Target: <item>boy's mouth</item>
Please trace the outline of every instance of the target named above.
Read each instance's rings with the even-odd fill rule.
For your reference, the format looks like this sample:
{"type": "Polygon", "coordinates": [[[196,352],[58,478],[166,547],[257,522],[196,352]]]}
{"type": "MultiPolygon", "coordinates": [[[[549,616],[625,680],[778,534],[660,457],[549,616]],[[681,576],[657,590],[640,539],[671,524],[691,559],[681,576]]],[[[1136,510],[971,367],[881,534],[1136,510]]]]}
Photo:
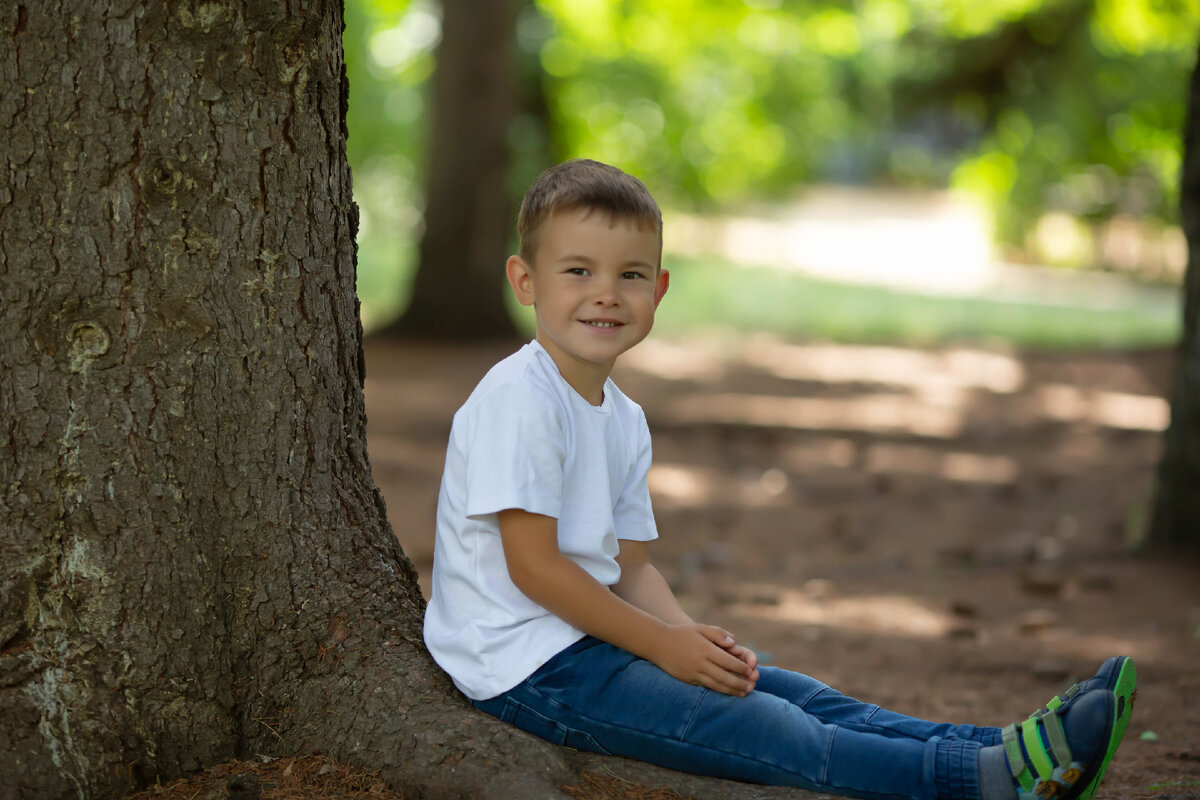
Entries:
{"type": "Polygon", "coordinates": [[[624,324],[619,322],[606,320],[581,320],[586,325],[587,325],[604,329],[609,329],[618,327],[624,324]]]}

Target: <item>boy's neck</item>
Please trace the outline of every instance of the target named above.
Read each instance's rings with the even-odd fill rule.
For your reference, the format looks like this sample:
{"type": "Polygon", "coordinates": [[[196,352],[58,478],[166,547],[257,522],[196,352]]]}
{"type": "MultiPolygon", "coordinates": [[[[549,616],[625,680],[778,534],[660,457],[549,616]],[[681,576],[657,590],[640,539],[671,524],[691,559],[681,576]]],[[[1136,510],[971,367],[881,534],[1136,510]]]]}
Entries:
{"type": "Polygon", "coordinates": [[[611,373],[615,361],[604,364],[589,362],[574,358],[563,352],[548,338],[539,334],[536,339],[551,358],[563,378],[585,401],[594,406],[603,405],[605,384],[611,373]]]}

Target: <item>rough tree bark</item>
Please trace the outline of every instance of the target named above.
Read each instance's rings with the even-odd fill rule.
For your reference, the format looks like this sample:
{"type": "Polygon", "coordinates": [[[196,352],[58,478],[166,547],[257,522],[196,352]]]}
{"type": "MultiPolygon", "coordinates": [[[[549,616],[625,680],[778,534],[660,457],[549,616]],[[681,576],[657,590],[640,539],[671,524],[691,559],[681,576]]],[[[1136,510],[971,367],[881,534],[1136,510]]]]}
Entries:
{"type": "Polygon", "coordinates": [[[0,784],[9,798],[103,797],[231,757],[313,749],[371,766],[418,796],[513,796],[514,783],[552,784],[571,775],[561,754],[467,709],[426,655],[419,633],[422,604],[412,570],[389,528],[365,453],[361,347],[354,287],[355,211],[346,164],[340,2],[41,0],[0,5],[0,125],[6,133],[0,148],[0,442],[0,784]]]}
{"type": "Polygon", "coordinates": [[[1149,540],[1150,546],[1159,549],[1200,551],[1200,453],[1200,60],[1191,77],[1187,120],[1183,137],[1184,156],[1181,177],[1181,222],[1190,249],[1183,290],[1183,333],[1178,349],[1176,372],[1171,398],[1171,423],[1165,435],[1163,457],[1160,463],[1149,540]]]}
{"type": "MultiPolygon", "coordinates": [[[[0,787],[5,798],[108,798],[233,757],[320,751],[377,771],[412,798],[565,798],[556,788],[593,764],[472,711],[430,660],[419,635],[423,604],[412,569],[389,527],[366,455],[361,337],[354,291],[355,211],[344,153],[346,92],[341,51],[342,9],[339,0],[281,4],[267,0],[43,0],[0,5],[0,306],[0,787]]],[[[795,793],[700,780],[607,758],[604,765],[634,779],[722,797],[773,798],[795,793]]]]}
{"type": "Polygon", "coordinates": [[[436,52],[436,64],[431,83],[431,137],[425,184],[426,191],[425,224],[410,302],[402,317],[384,331],[389,336],[466,340],[515,337],[516,331],[506,308],[502,265],[507,256],[515,218],[508,183],[511,154],[507,136],[517,108],[516,77],[517,62],[513,46],[517,3],[513,0],[443,0],[442,38],[436,52]]]}

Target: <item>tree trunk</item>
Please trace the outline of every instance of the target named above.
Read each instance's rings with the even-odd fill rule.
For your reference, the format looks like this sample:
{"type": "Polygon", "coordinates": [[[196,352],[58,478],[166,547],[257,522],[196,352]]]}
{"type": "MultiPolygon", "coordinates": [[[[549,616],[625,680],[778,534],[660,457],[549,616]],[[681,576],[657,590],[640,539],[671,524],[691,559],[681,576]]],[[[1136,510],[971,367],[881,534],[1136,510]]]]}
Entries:
{"type": "Polygon", "coordinates": [[[430,150],[425,181],[426,191],[425,226],[410,302],[402,317],[384,332],[395,336],[463,340],[512,337],[516,333],[506,307],[503,264],[508,254],[515,219],[508,181],[511,151],[507,141],[509,126],[516,112],[516,57],[513,51],[515,8],[514,0],[443,0],[442,38],[436,52],[436,67],[432,78],[430,150]]]}
{"type": "MultiPolygon", "coordinates": [[[[321,752],[375,770],[412,798],[552,798],[598,760],[574,756],[471,709],[431,660],[420,637],[423,606],[413,568],[400,550],[371,477],[366,451],[361,338],[354,292],[355,213],[344,152],[346,91],[341,52],[342,8],[338,0],[280,4],[267,0],[140,2],[134,0],[44,0],[0,6],[0,125],[7,134],[0,145],[0,427],[0,779],[3,796],[31,800],[111,797],[230,758],[321,752]]],[[[699,779],[616,759],[602,759],[604,770],[700,795],[748,799],[805,796],[800,793],[699,779]]]]}
{"type": "Polygon", "coordinates": [[[1159,549],[1200,551],[1200,61],[1193,72],[1189,92],[1187,120],[1183,140],[1184,155],[1181,179],[1181,222],[1190,249],[1183,291],[1183,334],[1178,350],[1176,373],[1171,399],[1171,423],[1165,435],[1164,454],[1159,467],[1157,489],[1149,538],[1150,546],[1159,549]]]}
{"type": "Polygon", "coordinates": [[[562,753],[471,710],[432,663],[421,641],[422,600],[412,570],[389,527],[365,454],[362,349],[354,287],[355,212],[346,162],[340,2],[41,0],[0,6],[0,125],[6,133],[0,148],[0,424],[5,441],[0,456],[0,783],[7,798],[105,797],[235,756],[319,750],[377,770],[415,796],[534,796],[514,785],[548,786],[571,777],[562,753]]]}

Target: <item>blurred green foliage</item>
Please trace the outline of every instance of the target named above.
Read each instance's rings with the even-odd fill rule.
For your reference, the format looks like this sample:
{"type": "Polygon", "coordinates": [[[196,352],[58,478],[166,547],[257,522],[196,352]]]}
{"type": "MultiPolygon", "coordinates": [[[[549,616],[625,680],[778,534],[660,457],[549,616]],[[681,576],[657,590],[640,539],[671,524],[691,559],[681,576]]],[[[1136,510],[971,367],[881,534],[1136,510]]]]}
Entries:
{"type": "MultiPolygon", "coordinates": [[[[549,110],[551,150],[562,156],[585,155],[612,162],[643,178],[665,206],[712,209],[753,200],[787,199],[809,181],[966,189],[983,199],[993,212],[998,240],[1019,245],[1046,211],[1059,211],[1090,221],[1118,215],[1170,221],[1176,212],[1187,77],[1196,57],[1200,4],[1190,0],[539,0],[522,5],[514,35],[524,58],[544,71],[521,80],[541,80],[549,110]]],[[[433,0],[348,0],[345,45],[351,88],[349,153],[363,217],[363,261],[388,261],[393,272],[407,269],[420,228],[420,191],[426,132],[424,91],[439,34],[439,7],[433,0]]],[[[548,135],[542,122],[519,116],[508,135],[517,152],[543,152],[527,140],[548,135]]]]}
{"type": "MultiPolygon", "coordinates": [[[[881,286],[833,282],[772,265],[736,265],[716,256],[685,257],[668,253],[663,260],[674,276],[669,293],[655,315],[655,337],[686,338],[698,333],[729,334],[763,333],[794,340],[868,344],[901,343],[908,346],[933,347],[962,342],[1002,342],[1009,346],[1038,349],[1120,349],[1169,346],[1180,339],[1181,325],[1176,294],[1165,287],[1146,286],[1098,301],[1074,292],[1009,292],[965,297],[881,286]]],[[[536,332],[534,313],[510,298],[509,307],[520,331],[531,338],[536,332]]]]}
{"type": "Polygon", "coordinates": [[[836,283],[772,266],[735,266],[714,257],[692,258],[668,256],[664,263],[678,277],[656,315],[655,335],[672,337],[700,331],[763,332],[790,339],[869,343],[901,342],[911,346],[934,346],[961,341],[1003,341],[1012,346],[1045,349],[1162,347],[1179,340],[1178,298],[1162,287],[1150,287],[1101,303],[1088,302],[1078,293],[993,293],[987,296],[953,296],[879,286],[836,283]],[[738,280],[730,280],[731,270],[737,270],[738,280]]]}
{"type": "Polygon", "coordinates": [[[369,329],[395,316],[407,301],[408,276],[412,273],[420,233],[422,183],[421,164],[428,132],[425,107],[426,83],[434,68],[433,50],[440,38],[440,11],[435,3],[402,0],[350,0],[345,4],[346,26],[343,39],[351,99],[347,113],[348,138],[347,153],[352,168],[355,198],[360,208],[358,291],[363,300],[363,323],[369,329]]]}

